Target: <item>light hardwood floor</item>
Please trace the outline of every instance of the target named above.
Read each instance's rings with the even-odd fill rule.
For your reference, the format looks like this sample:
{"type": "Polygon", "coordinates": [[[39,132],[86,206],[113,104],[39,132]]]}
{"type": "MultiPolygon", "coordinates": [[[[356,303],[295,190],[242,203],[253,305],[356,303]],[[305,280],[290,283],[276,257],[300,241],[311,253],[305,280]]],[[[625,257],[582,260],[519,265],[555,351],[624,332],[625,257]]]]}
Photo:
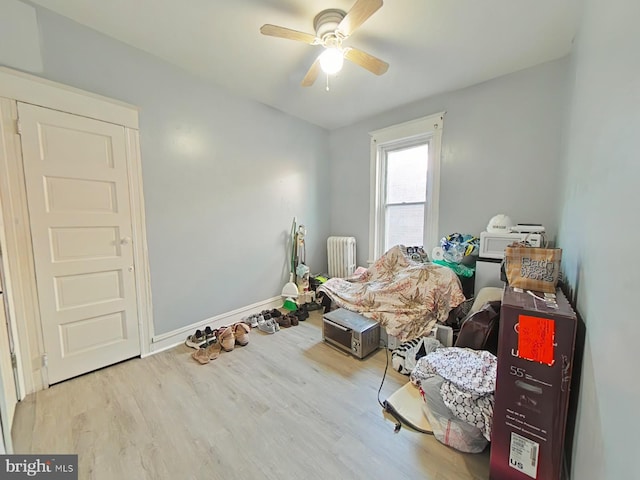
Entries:
{"type": "MultiPolygon", "coordinates": [[[[17,408],[13,432],[15,450],[19,453],[78,453],[80,479],[350,479],[405,479],[456,480],[488,478],[488,450],[478,455],[462,454],[437,442],[433,437],[404,429],[395,435],[392,422],[384,418],[376,397],[386,361],[384,349],[361,361],[336,350],[321,341],[321,314],[313,311],[310,320],[272,335],[253,330],[249,345],[224,353],[216,360],[202,367],[190,358],[191,349],[183,345],[145,359],[135,359],[58,384],[26,398],[17,408]]],[[[380,397],[384,399],[409,380],[390,368],[380,397]]]]}

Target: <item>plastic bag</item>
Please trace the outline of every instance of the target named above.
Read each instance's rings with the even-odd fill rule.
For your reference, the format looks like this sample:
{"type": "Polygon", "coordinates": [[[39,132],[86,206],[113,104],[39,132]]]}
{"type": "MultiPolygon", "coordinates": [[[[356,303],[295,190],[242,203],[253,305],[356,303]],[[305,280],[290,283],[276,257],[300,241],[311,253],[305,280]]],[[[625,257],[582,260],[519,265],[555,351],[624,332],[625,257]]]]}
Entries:
{"type": "Polygon", "coordinates": [[[462,262],[465,256],[476,255],[478,254],[479,246],[479,239],[473,235],[454,233],[442,238],[440,242],[443,252],[444,258],[447,262],[456,263],[462,262]]]}
{"type": "Polygon", "coordinates": [[[430,337],[420,337],[400,344],[397,349],[393,350],[391,355],[392,363],[392,367],[401,374],[409,375],[416,365],[418,359],[443,346],[438,339],[430,337]]]}
{"type": "Polygon", "coordinates": [[[455,263],[449,262],[442,260],[433,260],[432,264],[433,263],[438,265],[445,266],[451,269],[458,275],[467,278],[473,277],[476,268],[459,263],[455,263]]]}
{"type": "Polygon", "coordinates": [[[488,443],[480,429],[455,417],[448,407],[444,403],[440,391],[444,379],[438,375],[421,381],[420,387],[422,396],[424,401],[423,410],[429,421],[436,439],[442,443],[463,452],[470,453],[480,453],[485,449],[488,443]]]}

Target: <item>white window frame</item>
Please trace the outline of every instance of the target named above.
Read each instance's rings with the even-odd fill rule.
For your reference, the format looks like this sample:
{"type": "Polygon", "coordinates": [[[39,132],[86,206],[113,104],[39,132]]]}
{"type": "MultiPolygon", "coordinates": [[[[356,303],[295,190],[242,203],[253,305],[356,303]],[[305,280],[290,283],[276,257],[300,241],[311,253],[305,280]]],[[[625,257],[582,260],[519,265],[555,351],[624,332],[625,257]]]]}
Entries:
{"type": "Polygon", "coordinates": [[[423,234],[425,251],[430,252],[432,248],[438,245],[440,171],[442,132],[444,124],[443,120],[446,111],[370,132],[371,140],[370,187],[369,256],[368,263],[370,265],[383,254],[385,229],[385,202],[384,195],[386,184],[386,152],[393,149],[404,148],[419,144],[428,143],[428,156],[424,230],[423,234]]]}

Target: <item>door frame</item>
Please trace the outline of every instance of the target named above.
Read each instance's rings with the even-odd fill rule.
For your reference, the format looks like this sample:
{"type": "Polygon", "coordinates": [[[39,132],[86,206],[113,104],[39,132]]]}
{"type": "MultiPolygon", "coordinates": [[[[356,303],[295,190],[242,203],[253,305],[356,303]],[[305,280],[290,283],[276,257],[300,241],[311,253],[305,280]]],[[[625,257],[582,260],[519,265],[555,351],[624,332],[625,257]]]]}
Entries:
{"type": "Polygon", "coordinates": [[[46,368],[43,364],[44,345],[40,320],[29,218],[28,214],[17,110],[17,102],[22,102],[115,124],[124,127],[127,145],[127,168],[130,190],[130,201],[136,294],[141,357],[151,354],[150,340],[153,336],[153,325],[149,269],[138,126],[138,109],[131,105],[0,66],[0,204],[5,222],[6,255],[8,260],[5,276],[10,318],[12,324],[18,364],[18,397],[21,401],[25,395],[49,387],[46,368]]]}

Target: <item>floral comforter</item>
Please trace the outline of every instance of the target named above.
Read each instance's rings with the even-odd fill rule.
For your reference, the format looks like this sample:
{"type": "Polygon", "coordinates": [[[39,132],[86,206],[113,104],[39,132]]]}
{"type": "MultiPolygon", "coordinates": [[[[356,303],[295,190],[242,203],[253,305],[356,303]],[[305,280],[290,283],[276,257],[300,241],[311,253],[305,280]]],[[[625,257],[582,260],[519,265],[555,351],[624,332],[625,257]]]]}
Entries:
{"type": "Polygon", "coordinates": [[[459,279],[451,269],[430,263],[423,263],[412,260],[403,246],[395,246],[388,251],[361,275],[346,279],[332,278],[319,287],[317,291],[327,294],[339,307],[354,311],[379,322],[386,328],[388,334],[398,337],[400,341],[406,341],[429,334],[437,322],[445,322],[451,310],[465,300],[459,279]]]}

